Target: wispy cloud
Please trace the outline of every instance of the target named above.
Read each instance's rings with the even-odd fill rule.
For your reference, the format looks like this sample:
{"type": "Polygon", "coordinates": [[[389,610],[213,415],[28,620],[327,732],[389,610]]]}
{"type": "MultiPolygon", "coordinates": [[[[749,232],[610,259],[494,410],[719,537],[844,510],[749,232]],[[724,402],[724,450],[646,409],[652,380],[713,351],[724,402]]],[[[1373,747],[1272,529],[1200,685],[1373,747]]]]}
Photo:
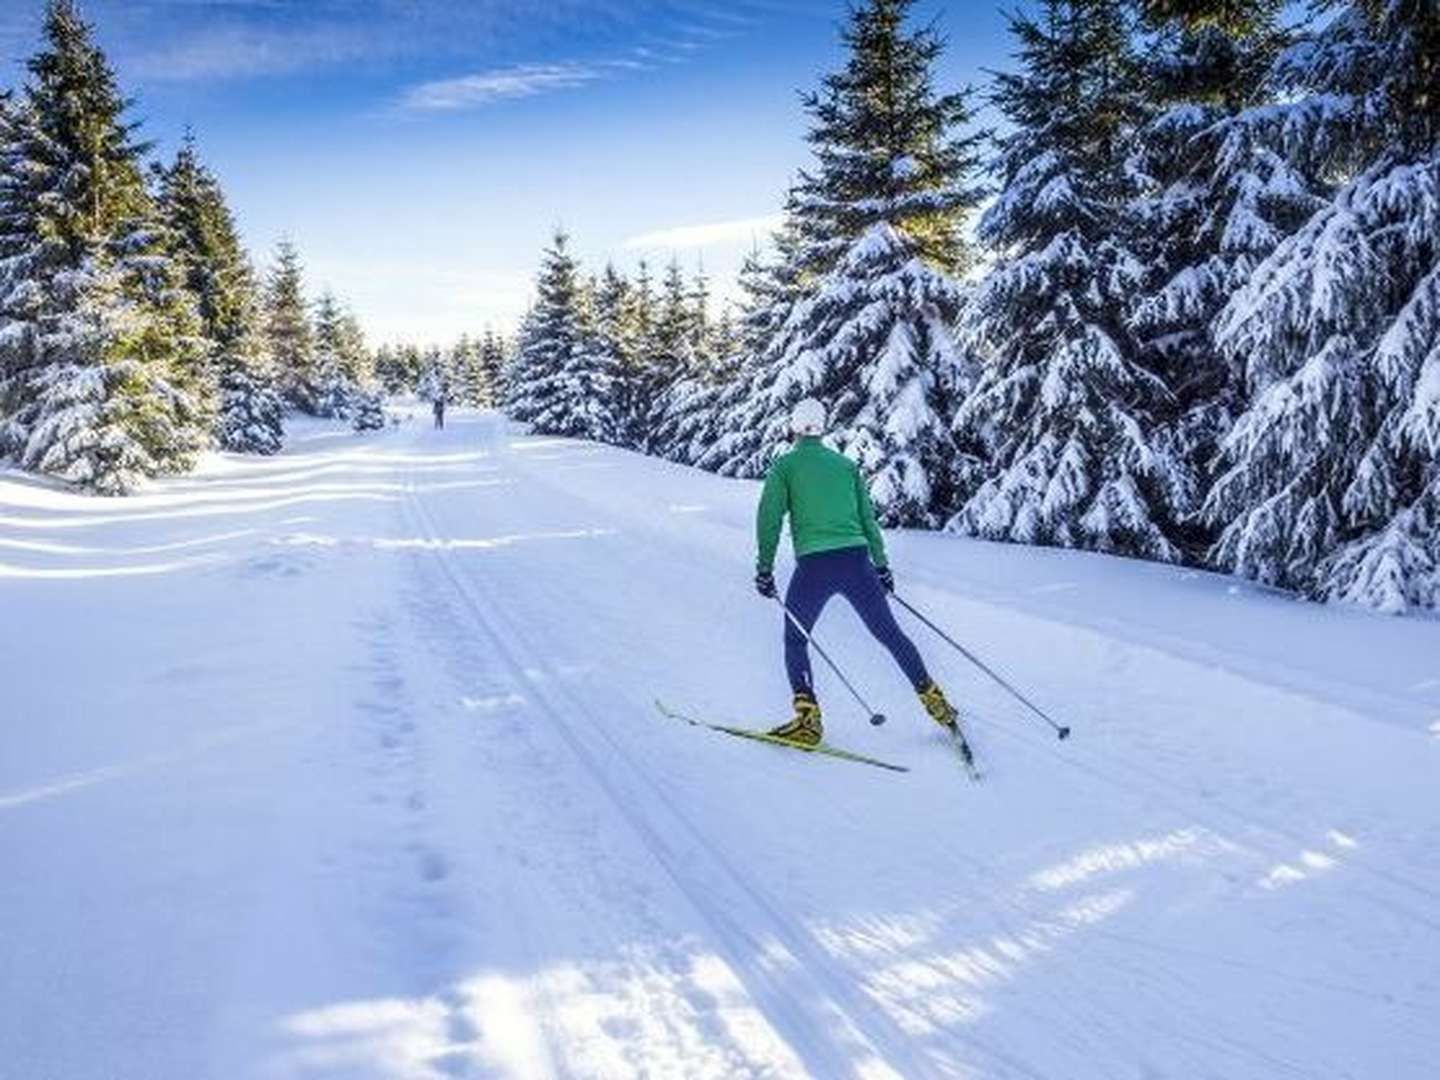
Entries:
{"type": "MultiPolygon", "coordinates": [[[[364,63],[371,74],[404,73],[388,101],[406,111],[454,110],[575,87],[633,70],[689,63],[733,37],[744,36],[774,14],[773,4],[795,4],[803,0],[545,0],[324,0],[83,0],[84,13],[96,24],[106,49],[126,79],[161,84],[317,76],[364,63]]],[[[8,59],[15,63],[37,40],[43,0],[0,0],[0,82],[8,59]]]]}
{"type": "Polygon", "coordinates": [[[553,91],[576,88],[602,78],[605,73],[603,66],[563,61],[559,63],[525,64],[493,69],[460,77],[422,83],[404,92],[401,101],[402,108],[419,111],[452,110],[481,106],[502,100],[529,97],[553,91]]]}
{"type": "Polygon", "coordinates": [[[747,240],[764,241],[782,224],[782,214],[767,215],[716,222],[677,226],[648,232],[627,238],[622,245],[626,250],[661,250],[694,249],[747,240]]]}
{"type": "Polygon", "coordinates": [[[160,81],[187,81],[287,74],[374,56],[386,47],[374,34],[357,28],[270,27],[262,26],[228,25],[205,29],[159,50],[142,52],[130,59],[126,69],[139,78],[160,81]]]}

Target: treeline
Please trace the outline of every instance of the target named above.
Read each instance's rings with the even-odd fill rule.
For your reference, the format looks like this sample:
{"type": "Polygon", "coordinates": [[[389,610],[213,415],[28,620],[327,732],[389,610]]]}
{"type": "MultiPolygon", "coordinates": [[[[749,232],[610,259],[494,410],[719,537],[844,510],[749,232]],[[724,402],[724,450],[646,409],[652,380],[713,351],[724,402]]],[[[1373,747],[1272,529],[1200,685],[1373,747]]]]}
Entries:
{"type": "Polygon", "coordinates": [[[985,91],[1005,123],[998,138],[974,125],[975,91],[940,92],[934,70],[945,44],[934,27],[909,27],[910,0],[869,0],[852,9],[842,31],[849,59],[804,100],[813,155],[787,195],[783,228],[742,270],[743,305],[726,333],[697,339],[677,306],[663,335],[633,284],[611,269],[589,284],[558,236],[545,254],[534,303],[504,378],[507,411],[543,431],[604,439],[732,475],[757,477],[786,438],[785,419],[795,399],[815,395],[830,407],[833,443],[862,463],[886,523],[938,527],[998,540],[1076,547],[1210,567],[1307,593],[1393,611],[1440,605],[1440,70],[1440,6],[1403,0],[1317,0],[1300,26],[1284,25],[1281,0],[1045,0],[1011,19],[1015,64],[985,91]]]}
{"type": "Polygon", "coordinates": [[[538,282],[538,296],[523,321],[514,353],[503,374],[503,396],[508,414],[546,432],[604,441],[688,460],[680,445],[692,436],[687,423],[695,394],[736,377],[737,329],[728,311],[712,318],[709,283],[702,273],[688,279],[673,260],[658,285],[644,261],[633,280],[610,264],[598,277],[585,275],[570,252],[567,234],[557,231],[546,253],[538,282]]]}
{"type": "Polygon", "coordinates": [[[366,392],[371,362],[356,321],[328,294],[310,311],[295,248],[283,243],[267,283],[258,281],[219,182],[188,135],[171,161],[157,163],[126,117],[129,101],[71,0],[52,0],[45,15],[43,47],[28,60],[25,86],[0,94],[0,456],[99,493],[124,494],[145,478],[189,469],[208,447],[268,455],[281,447],[286,405],[318,415],[354,417],[357,428],[383,424],[377,396],[366,392]]]}
{"type": "Polygon", "coordinates": [[[432,347],[425,348],[412,344],[382,346],[374,353],[374,374],[384,392],[389,395],[413,394],[426,401],[442,400],[448,403],[487,409],[498,404],[500,379],[510,346],[502,335],[491,328],[477,336],[463,335],[449,348],[432,347]]]}

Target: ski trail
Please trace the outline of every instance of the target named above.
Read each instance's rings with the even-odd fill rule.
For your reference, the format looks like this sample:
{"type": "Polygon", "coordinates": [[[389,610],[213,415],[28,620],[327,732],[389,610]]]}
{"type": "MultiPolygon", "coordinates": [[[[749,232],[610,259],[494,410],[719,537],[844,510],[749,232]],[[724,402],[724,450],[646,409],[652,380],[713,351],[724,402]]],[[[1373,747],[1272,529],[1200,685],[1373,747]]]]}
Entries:
{"type": "Polygon", "coordinates": [[[417,422],[364,438],[312,423],[275,459],[218,458],[198,474],[111,504],[0,480],[13,576],[0,580],[9,636],[0,746],[0,999],[0,1073],[101,1080],[673,1076],[715,1077],[1273,1078],[1429,1080],[1439,1053],[1440,819],[1433,796],[1436,738],[1410,721],[1431,665],[1422,623],[1368,623],[1257,598],[1153,566],[899,532],[890,541],[905,595],[1077,731],[1064,745],[914,626],[933,672],[966,706],[986,782],[971,784],[890,663],[843,604],[825,611],[822,642],[891,721],[873,729],[819,668],[828,738],[911,770],[899,775],[700,733],[655,715],[656,696],[701,719],[757,727],[779,720],[787,701],[777,613],[751,589],[754,488],[610,448],[512,433],[498,417],[460,413],[444,433],[417,422]],[[1304,671],[1354,653],[1341,679],[1301,685],[1304,671]],[[1200,597],[1203,617],[1164,608],[1200,597]],[[151,577],[111,573],[163,560],[151,577]],[[1268,632],[1281,641],[1232,662],[1268,632]]]}
{"type": "MultiPolygon", "coordinates": [[[[1100,801],[1143,812],[1146,807],[1165,806],[1177,817],[1199,822],[1216,838],[1234,834],[1234,822],[1245,828],[1241,847],[1224,840],[1216,849],[1218,857],[1232,859],[1239,855],[1277,860],[1306,845],[1301,835],[1224,801],[1186,797],[1157,775],[1137,768],[1129,778],[1117,775],[1129,762],[1113,758],[1093,760],[1088,747],[1072,757],[1031,733],[1000,727],[996,750],[1020,751],[1028,760],[1010,762],[1011,771],[1046,775],[1058,793],[1074,792],[1074,801],[1100,801]],[[1235,819],[1230,826],[1224,823],[1228,812],[1235,819]]],[[[625,512],[629,494],[619,492],[611,504],[611,489],[588,485],[577,490],[558,481],[553,461],[564,459],[558,451],[538,465],[534,454],[512,453],[509,465],[521,479],[517,487],[534,494],[533,505],[544,506],[555,519],[610,530],[624,542],[606,547],[605,558],[616,562],[612,573],[617,580],[650,582],[678,597],[685,595],[696,562],[695,538],[688,530],[695,517],[688,514],[684,529],[667,528],[668,521],[625,512]]],[[[974,858],[968,859],[969,873],[989,887],[971,897],[988,912],[984,920],[998,927],[997,940],[1010,941],[1025,937],[1024,926],[1039,926],[1043,933],[1069,937],[1083,926],[1092,937],[1123,946],[1097,961],[1121,973],[1144,968],[1128,956],[1151,945],[1142,938],[1110,935],[1084,912],[1048,917],[1029,894],[1015,894],[1008,884],[1010,872],[1001,865],[974,858]]],[[[571,611],[580,621],[603,612],[586,606],[586,595],[565,574],[528,583],[525,591],[534,610],[571,611]]],[[[707,566],[717,570],[715,555],[733,571],[736,582],[746,581],[748,539],[742,531],[721,524],[698,536],[707,566]]],[[[1379,880],[1380,891],[1360,889],[1358,893],[1379,909],[1390,911],[1401,924],[1428,926],[1430,920],[1414,905],[1386,895],[1390,889],[1379,880]]],[[[1198,992],[1196,985],[1172,975],[1155,984],[1166,997],[1182,1000],[1198,992]]],[[[865,989],[872,1000],[885,998],[884,989],[861,969],[838,976],[865,989]]],[[[1083,1019],[1067,1026],[1103,1032],[1110,1027],[1101,1010],[1080,1010],[1083,1019]]],[[[1390,999],[1343,982],[1328,986],[1334,993],[1355,995],[1384,1006],[1390,999]]],[[[1072,985],[1074,1001],[1083,999],[1085,981],[1071,979],[1065,969],[1051,968],[1052,976],[1072,985]]],[[[645,703],[622,691],[604,696],[618,707],[645,708],[645,703]]],[[[1075,1052],[1093,1051],[1095,1040],[1076,1032],[1075,1052]]],[[[1325,979],[1307,979],[1302,974],[1295,980],[1320,991],[1328,987],[1325,979]]],[[[1205,1042],[1202,1025],[1189,1038],[1196,1046],[1220,1044],[1205,1042]]],[[[602,726],[612,740],[624,732],[612,722],[602,726]]],[[[1225,1053],[1244,1055],[1245,1040],[1240,1039],[1225,1053]]],[[[892,1016],[905,1014],[892,999],[885,1008],[892,1016]]],[[[1065,633],[1093,638],[1093,632],[1064,627],[1065,633]]],[[[1254,1062],[1266,1059],[1259,1047],[1253,1047],[1254,1062]]],[[[1008,1068],[1020,1076],[1022,1067],[1012,1060],[1008,1068]]],[[[707,617],[691,607],[686,618],[707,617]]],[[[663,641],[667,627],[652,628],[663,641]]],[[[1007,1067],[991,1057],[990,1069],[1007,1067]]],[[[586,682],[586,692],[595,684],[593,679],[586,682]]],[[[1276,978],[1285,981],[1285,974],[1277,971],[1276,978]]],[[[1123,1029],[1112,1033],[1122,1040],[1123,1029]]]]}
{"type": "MultiPolygon", "coordinates": [[[[880,1011],[888,1028],[910,1043],[916,1043],[911,1033],[895,1026],[893,1001],[887,1008],[885,991],[863,970],[847,970],[809,930],[791,925],[795,934],[803,935],[804,946],[795,944],[795,937],[786,940],[806,958],[808,967],[826,972],[826,986],[863,987],[869,999],[864,1006],[866,1012],[880,1011]]],[[[666,534],[657,535],[637,525],[634,519],[616,518],[613,531],[628,538],[623,557],[630,562],[620,570],[620,577],[644,578],[649,566],[689,565],[684,545],[666,534]]],[[[961,1037],[984,1064],[985,1075],[1022,1076],[1044,1075],[1018,1057],[1007,1055],[972,1035],[961,1037]]],[[[569,496],[548,484],[543,469],[522,469],[526,489],[544,489],[546,506],[563,505],[569,496]]],[[[575,603],[575,594],[552,582],[543,582],[529,591],[543,593],[555,612],[575,603]]],[[[957,763],[945,771],[958,796],[970,782],[962,777],[957,763]]],[[[969,867],[985,881],[997,880],[1000,875],[985,864],[972,861],[969,867]]],[[[645,708],[647,703],[618,694],[610,696],[631,712],[645,708]]],[[[1093,1032],[1105,1032],[1109,1027],[1102,1016],[1089,1015],[1083,1025],[1093,1032]]],[[[995,897],[978,891],[969,895],[970,902],[988,905],[995,897]]],[[[778,921],[774,906],[757,896],[757,901],[778,921]]],[[[1034,911],[1018,910],[1023,919],[1035,920],[1034,911]]],[[[744,566],[744,557],[726,560],[744,566]]],[[[1007,929],[1013,929],[1014,923],[1002,921],[1007,929]]],[[[511,626],[510,633],[520,632],[511,626]]],[[[953,1073],[954,1067],[942,1071],[953,1073]]]]}

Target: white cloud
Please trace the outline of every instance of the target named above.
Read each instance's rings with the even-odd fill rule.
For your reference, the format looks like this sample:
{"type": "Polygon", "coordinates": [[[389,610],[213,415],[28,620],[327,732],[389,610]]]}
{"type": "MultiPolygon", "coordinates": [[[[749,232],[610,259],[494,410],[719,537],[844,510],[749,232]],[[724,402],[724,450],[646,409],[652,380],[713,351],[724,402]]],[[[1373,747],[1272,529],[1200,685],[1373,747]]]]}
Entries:
{"type": "Polygon", "coordinates": [[[499,100],[527,97],[551,91],[575,88],[603,77],[604,72],[597,66],[568,62],[562,63],[527,64],[491,70],[456,78],[422,83],[405,92],[401,103],[404,108],[414,110],[451,110],[485,105],[499,100]]]}
{"type": "Polygon", "coordinates": [[[723,244],[753,240],[762,243],[768,241],[769,235],[781,226],[783,216],[779,214],[768,215],[717,222],[678,226],[653,231],[627,238],[622,245],[626,250],[665,250],[702,248],[723,244]]]}
{"type": "Polygon", "coordinates": [[[386,49],[395,50],[363,28],[279,28],[239,25],[225,25],[210,28],[127,58],[124,70],[138,78],[159,81],[184,81],[282,75],[374,56],[386,49]]]}

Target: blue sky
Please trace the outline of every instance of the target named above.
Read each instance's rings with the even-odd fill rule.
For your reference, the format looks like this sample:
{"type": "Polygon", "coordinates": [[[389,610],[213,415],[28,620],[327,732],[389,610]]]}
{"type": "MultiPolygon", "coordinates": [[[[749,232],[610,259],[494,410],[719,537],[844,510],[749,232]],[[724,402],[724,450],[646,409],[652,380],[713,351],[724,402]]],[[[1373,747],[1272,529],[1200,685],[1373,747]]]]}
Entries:
{"type": "MultiPolygon", "coordinates": [[[[557,223],[572,231],[576,251],[596,270],[608,259],[630,268],[643,254],[659,265],[675,254],[688,269],[703,265],[723,294],[751,241],[762,240],[791,174],[807,160],[798,94],[842,60],[836,31],[844,9],[839,0],[80,0],[136,104],[144,134],[168,151],[187,123],[194,126],[204,155],[221,174],[252,250],[263,264],[280,235],[292,234],[305,257],[313,292],[328,286],[353,305],[374,340],[443,341],[490,324],[509,328],[523,310],[541,247],[557,223]]],[[[1009,42],[996,4],[919,0],[917,17],[937,19],[952,44],[941,72],[942,87],[982,80],[982,67],[1005,66],[1009,42]]],[[[34,44],[42,0],[0,0],[0,43],[11,83],[34,44]]]]}

